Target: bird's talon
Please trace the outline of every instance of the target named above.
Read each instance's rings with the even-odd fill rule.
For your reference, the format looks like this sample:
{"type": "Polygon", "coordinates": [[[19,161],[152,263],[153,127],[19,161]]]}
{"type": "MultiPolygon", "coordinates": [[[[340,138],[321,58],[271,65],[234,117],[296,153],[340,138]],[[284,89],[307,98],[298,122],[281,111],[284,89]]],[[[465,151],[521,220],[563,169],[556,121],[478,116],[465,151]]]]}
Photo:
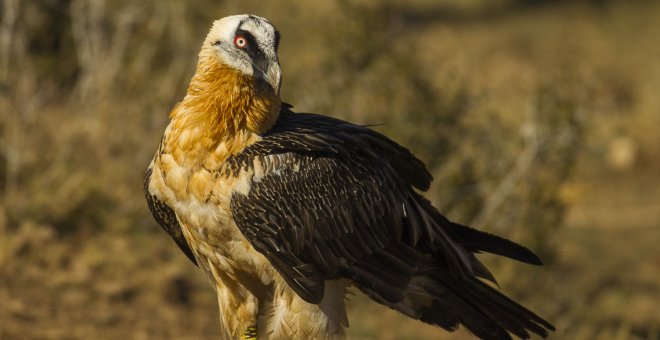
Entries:
{"type": "Polygon", "coordinates": [[[243,339],[247,340],[250,339],[257,339],[257,330],[256,326],[248,326],[244,334],[243,339]]]}

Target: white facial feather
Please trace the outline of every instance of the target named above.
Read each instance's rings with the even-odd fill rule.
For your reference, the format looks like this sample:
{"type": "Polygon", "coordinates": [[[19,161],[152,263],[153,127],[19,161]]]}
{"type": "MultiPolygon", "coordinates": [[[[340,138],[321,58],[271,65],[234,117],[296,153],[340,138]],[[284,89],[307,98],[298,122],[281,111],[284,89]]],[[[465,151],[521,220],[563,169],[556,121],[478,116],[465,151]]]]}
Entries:
{"type": "MultiPolygon", "coordinates": [[[[244,14],[240,15],[229,16],[215,21],[205,41],[205,45],[217,51],[218,55],[224,63],[250,76],[254,75],[254,67],[257,66],[245,50],[242,50],[235,46],[234,41],[237,30],[242,30],[250,33],[256,41],[257,46],[253,46],[259,49],[268,60],[277,63],[276,44],[276,29],[267,19],[254,15],[244,14]]],[[[261,70],[266,73],[269,70],[261,70]]]]}

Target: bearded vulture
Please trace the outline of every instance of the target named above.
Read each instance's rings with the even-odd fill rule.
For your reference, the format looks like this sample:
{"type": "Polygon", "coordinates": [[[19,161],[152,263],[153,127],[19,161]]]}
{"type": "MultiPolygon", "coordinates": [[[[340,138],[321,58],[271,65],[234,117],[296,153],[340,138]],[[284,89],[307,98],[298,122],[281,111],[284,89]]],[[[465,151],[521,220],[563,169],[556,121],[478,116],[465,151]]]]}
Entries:
{"type": "Polygon", "coordinates": [[[530,338],[530,332],[545,337],[554,326],[501,293],[487,282],[495,279],[474,254],[488,252],[538,266],[542,262],[531,251],[511,241],[449,221],[419,191],[428,190],[432,178],[425,165],[405,148],[370,128],[317,114],[297,113],[280,99],[281,72],[277,56],[280,34],[268,20],[254,15],[236,15],[215,21],[200,50],[197,67],[183,100],[175,106],[158,149],[145,175],[144,188],[148,205],[158,223],[166,230],[185,254],[208,276],[219,301],[222,339],[341,339],[348,324],[344,300],[348,287],[355,287],[377,302],[411,317],[453,331],[462,325],[477,337],[487,339],[530,338]]]}

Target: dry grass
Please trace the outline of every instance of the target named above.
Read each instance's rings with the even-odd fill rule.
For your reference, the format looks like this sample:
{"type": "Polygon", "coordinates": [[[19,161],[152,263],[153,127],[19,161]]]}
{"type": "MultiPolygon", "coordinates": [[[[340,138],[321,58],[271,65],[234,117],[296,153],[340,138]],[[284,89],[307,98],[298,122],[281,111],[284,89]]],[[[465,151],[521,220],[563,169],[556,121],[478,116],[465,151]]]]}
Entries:
{"type": "MultiPolygon", "coordinates": [[[[203,275],[187,261],[149,215],[141,193],[141,177],[163,131],[169,110],[180,98],[193,70],[196,52],[212,20],[230,13],[253,12],[270,18],[282,31],[283,97],[301,110],[331,114],[360,123],[385,123],[377,128],[410,147],[432,167],[436,180],[429,196],[452,218],[517,239],[538,251],[549,265],[536,269],[487,257],[504,290],[553,321],[559,329],[554,338],[591,339],[659,338],[660,258],[656,243],[660,236],[660,138],[660,59],[660,4],[650,1],[566,1],[551,6],[542,1],[390,1],[286,2],[228,1],[219,5],[212,1],[1,0],[0,19],[0,339],[122,338],[209,338],[218,333],[216,300],[203,275]]],[[[351,339],[470,338],[466,333],[451,334],[403,317],[358,295],[351,299],[351,339]]]]}

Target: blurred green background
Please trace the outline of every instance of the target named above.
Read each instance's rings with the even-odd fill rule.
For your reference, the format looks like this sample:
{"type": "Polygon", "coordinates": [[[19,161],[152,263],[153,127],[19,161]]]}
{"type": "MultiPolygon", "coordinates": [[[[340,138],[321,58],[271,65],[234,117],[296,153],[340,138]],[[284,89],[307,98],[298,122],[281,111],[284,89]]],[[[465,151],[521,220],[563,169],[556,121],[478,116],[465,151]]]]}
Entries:
{"type": "MultiPolygon", "coordinates": [[[[150,216],[142,195],[142,177],[168,121],[169,110],[183,97],[199,48],[213,20],[227,15],[249,12],[269,18],[282,32],[280,59],[284,73],[283,99],[302,111],[324,113],[359,123],[383,124],[375,128],[414,150],[429,166],[436,180],[428,195],[451,219],[512,238],[539,252],[547,266],[537,268],[484,256],[505,291],[556,324],[555,339],[660,339],[660,13],[657,1],[573,0],[433,0],[253,1],[0,0],[0,339],[198,339],[218,337],[216,299],[205,277],[186,259],[150,216]]],[[[349,337],[355,339],[469,339],[467,332],[450,333],[401,316],[359,295],[351,296],[349,337]]]]}

